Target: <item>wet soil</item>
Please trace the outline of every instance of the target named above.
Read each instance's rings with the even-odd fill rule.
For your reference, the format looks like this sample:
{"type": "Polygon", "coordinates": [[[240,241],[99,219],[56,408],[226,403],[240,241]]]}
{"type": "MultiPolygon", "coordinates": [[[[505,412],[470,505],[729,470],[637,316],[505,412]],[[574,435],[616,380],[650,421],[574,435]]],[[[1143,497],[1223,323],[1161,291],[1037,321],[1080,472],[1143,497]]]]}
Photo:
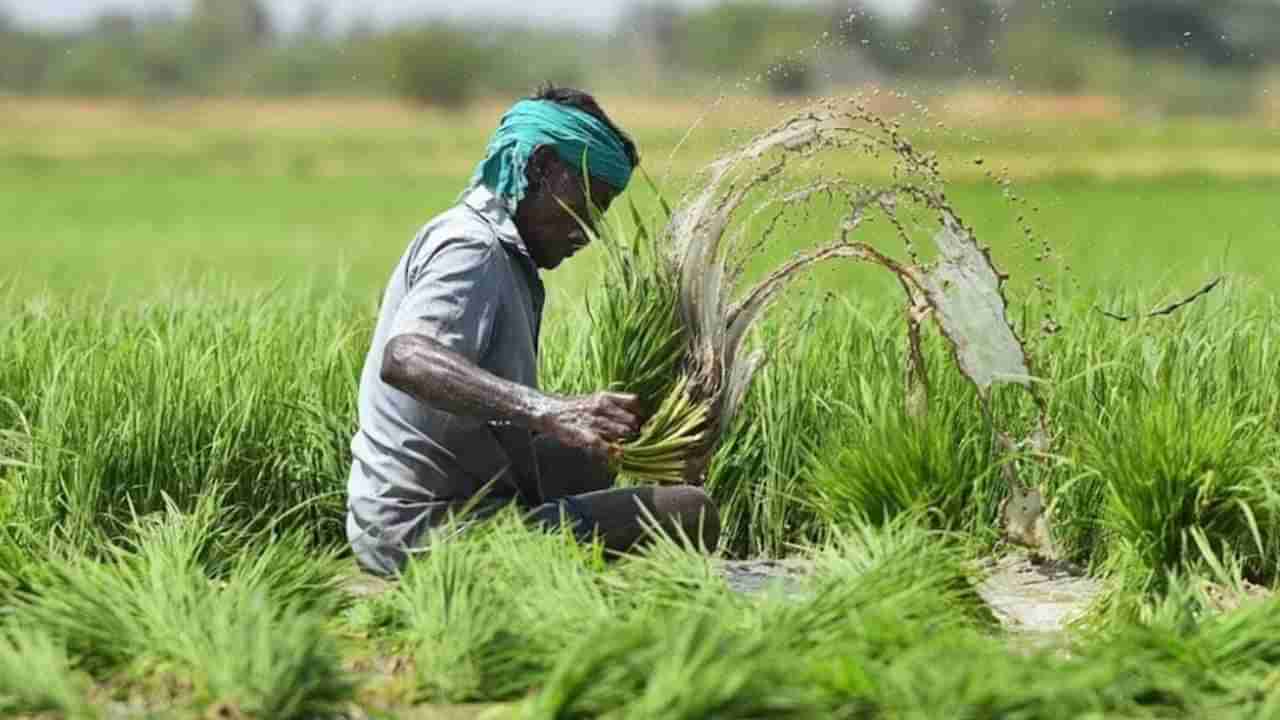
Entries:
{"type": "Polygon", "coordinates": [[[785,594],[801,594],[803,580],[811,571],[811,566],[803,560],[772,560],[763,559],[743,561],[722,561],[720,565],[730,587],[740,593],[751,594],[764,592],[772,585],[777,584],[785,594]]]}
{"type": "Polygon", "coordinates": [[[1100,581],[1089,577],[1080,569],[1065,563],[1038,560],[1022,553],[984,561],[982,565],[984,579],[979,586],[979,592],[1008,631],[1025,639],[1050,640],[1083,614],[1102,589],[1100,581]]]}
{"type": "MultiPolygon", "coordinates": [[[[1080,569],[1065,563],[1039,560],[1027,554],[1018,553],[979,562],[979,592],[1006,629],[1019,641],[1049,642],[1083,614],[1101,591],[1100,581],[1089,577],[1080,569]]],[[[731,587],[739,592],[754,593],[763,591],[772,584],[779,584],[784,593],[801,593],[802,580],[811,569],[805,562],[798,560],[723,561],[722,567],[731,587]]]]}

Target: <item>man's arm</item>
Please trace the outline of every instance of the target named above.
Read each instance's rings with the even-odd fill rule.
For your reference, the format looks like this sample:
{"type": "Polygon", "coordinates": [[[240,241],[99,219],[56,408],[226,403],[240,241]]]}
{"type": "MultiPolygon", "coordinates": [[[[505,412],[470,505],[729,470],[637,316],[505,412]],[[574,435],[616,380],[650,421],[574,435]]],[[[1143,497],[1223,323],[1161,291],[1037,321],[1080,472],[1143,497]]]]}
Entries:
{"type": "Polygon", "coordinates": [[[492,374],[477,365],[491,340],[505,275],[501,271],[501,250],[495,239],[463,233],[438,244],[429,254],[414,259],[407,265],[412,282],[394,317],[391,338],[383,350],[381,378],[389,385],[429,405],[451,413],[488,420],[508,421],[601,456],[607,454],[609,443],[638,430],[639,402],[632,396],[607,393],[575,398],[552,396],[492,374]]]}
{"type": "Polygon", "coordinates": [[[640,404],[633,395],[604,392],[588,396],[566,397],[544,394],[532,388],[503,379],[481,368],[464,356],[421,334],[401,334],[390,340],[384,352],[381,376],[383,381],[418,400],[451,413],[492,420],[503,420],[549,435],[570,446],[582,448],[600,457],[607,457],[609,444],[635,432],[639,427],[640,404]]]}

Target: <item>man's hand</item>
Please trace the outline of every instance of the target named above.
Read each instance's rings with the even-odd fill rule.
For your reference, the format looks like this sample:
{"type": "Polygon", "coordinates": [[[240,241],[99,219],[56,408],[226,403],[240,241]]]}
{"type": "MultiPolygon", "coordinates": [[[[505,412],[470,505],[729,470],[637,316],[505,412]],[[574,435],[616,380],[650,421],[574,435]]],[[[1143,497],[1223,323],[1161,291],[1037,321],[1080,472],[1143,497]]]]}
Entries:
{"type": "Polygon", "coordinates": [[[565,445],[585,450],[603,460],[608,459],[610,444],[637,432],[642,422],[643,407],[636,396],[622,393],[602,392],[587,396],[565,397],[546,395],[532,388],[505,380],[479,367],[469,359],[422,335],[398,335],[390,341],[384,354],[381,378],[387,384],[429,405],[451,413],[494,421],[506,421],[550,436],[565,445]]]}
{"type": "Polygon", "coordinates": [[[591,395],[566,398],[547,397],[545,407],[538,413],[534,429],[547,434],[566,445],[583,449],[602,459],[608,459],[610,444],[637,433],[640,427],[642,407],[637,396],[621,393],[602,392],[591,395]]]}

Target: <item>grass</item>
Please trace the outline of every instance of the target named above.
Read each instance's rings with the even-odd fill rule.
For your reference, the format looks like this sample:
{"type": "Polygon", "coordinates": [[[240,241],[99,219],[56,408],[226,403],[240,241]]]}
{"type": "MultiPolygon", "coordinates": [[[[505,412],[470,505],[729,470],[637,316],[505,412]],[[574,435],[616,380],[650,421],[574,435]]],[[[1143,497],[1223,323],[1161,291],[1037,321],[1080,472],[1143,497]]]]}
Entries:
{"type": "Polygon", "coordinates": [[[7,627],[0,638],[0,711],[10,715],[47,713],[75,719],[95,717],[86,698],[88,683],[85,678],[71,670],[71,662],[65,647],[44,633],[25,628],[7,627]]]}
{"type": "MultiPolygon", "coordinates": [[[[972,589],[972,558],[1000,546],[995,522],[1005,487],[976,396],[936,338],[925,344],[932,412],[922,423],[904,410],[904,330],[897,288],[871,272],[840,266],[821,271],[765,322],[754,341],[773,350],[711,464],[707,487],[722,508],[725,555],[807,556],[819,571],[795,589],[746,598],[730,590],[712,562],[667,539],[643,556],[607,563],[599,548],[525,531],[509,517],[441,542],[385,595],[357,600],[347,596],[342,507],[357,380],[382,283],[416,226],[455,198],[480,136],[473,128],[445,142],[437,116],[276,114],[246,125],[241,107],[200,114],[153,107],[122,128],[33,106],[0,120],[0,212],[7,220],[1,263],[0,351],[0,713],[54,716],[334,717],[356,705],[393,715],[417,705],[501,703],[487,712],[509,717],[1263,717],[1276,711],[1277,602],[1253,595],[1277,584],[1280,399],[1274,241],[1280,236],[1273,131],[1184,122],[1141,128],[1124,122],[1077,128],[1051,123],[927,134],[959,179],[949,195],[1012,277],[1013,320],[1028,341],[1049,405],[1054,441],[1048,453],[1018,457],[1021,478],[1049,489],[1058,547],[1105,580],[1110,591],[1086,623],[1043,651],[1010,645],[972,589]],[[1178,315],[1118,323],[1096,309],[1132,315],[1184,296],[1221,271],[1229,283],[1178,315]],[[972,162],[981,153],[988,167],[1011,164],[1013,201],[972,162]],[[1040,263],[1016,216],[1024,211],[1056,256],[1040,263]],[[1047,313],[1062,329],[1041,331],[1047,313]]],[[[606,261],[598,248],[547,278],[553,294],[543,338],[542,386],[564,392],[592,391],[609,359],[592,354],[584,298],[606,261]]],[[[841,207],[786,218],[784,237],[824,240],[841,207]]],[[[638,132],[654,164],[679,140],[666,121],[640,121],[638,132]]],[[[677,181],[729,134],[720,121],[677,162],[677,181]]],[[[1035,417],[1026,398],[997,395],[996,411],[1023,427],[1035,417]]],[[[762,254],[749,277],[791,255],[787,241],[762,254]]]]}
{"type": "Polygon", "coordinates": [[[226,304],[199,293],[183,293],[124,312],[13,299],[0,326],[5,352],[3,425],[11,429],[9,459],[7,505],[38,535],[55,528],[74,539],[92,544],[103,533],[110,537],[131,514],[153,512],[172,500],[187,509],[216,486],[228,493],[226,508],[254,511],[268,506],[293,516],[323,539],[341,540],[343,530],[335,515],[342,504],[337,481],[347,470],[344,455],[353,427],[354,395],[368,319],[340,302],[329,303],[329,312],[317,312],[304,293],[291,292],[275,297],[265,294],[226,304]],[[288,327],[306,314],[310,339],[288,327]]]}
{"type": "Polygon", "coordinates": [[[171,507],[162,515],[138,519],[126,544],[103,547],[104,561],[70,550],[49,556],[30,574],[29,589],[17,596],[14,611],[25,627],[63,642],[80,666],[100,679],[138,683],[154,692],[165,685],[173,689],[178,703],[200,709],[221,705],[253,717],[305,718],[332,713],[350,698],[355,683],[342,669],[335,640],[326,630],[327,616],[340,608],[333,557],[293,537],[260,537],[238,549],[234,529],[219,515],[224,497],[214,492],[190,515],[171,507]]]}

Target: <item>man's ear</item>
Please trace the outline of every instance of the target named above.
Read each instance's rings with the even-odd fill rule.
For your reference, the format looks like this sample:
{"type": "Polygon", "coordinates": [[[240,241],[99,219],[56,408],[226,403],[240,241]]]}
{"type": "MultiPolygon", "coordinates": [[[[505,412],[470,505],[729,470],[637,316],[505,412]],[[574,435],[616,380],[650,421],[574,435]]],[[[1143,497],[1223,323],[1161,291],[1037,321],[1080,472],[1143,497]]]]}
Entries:
{"type": "Polygon", "coordinates": [[[526,171],[527,177],[530,183],[531,189],[539,190],[547,184],[556,166],[556,154],[553,147],[546,145],[542,145],[535,148],[529,159],[526,171]]]}

